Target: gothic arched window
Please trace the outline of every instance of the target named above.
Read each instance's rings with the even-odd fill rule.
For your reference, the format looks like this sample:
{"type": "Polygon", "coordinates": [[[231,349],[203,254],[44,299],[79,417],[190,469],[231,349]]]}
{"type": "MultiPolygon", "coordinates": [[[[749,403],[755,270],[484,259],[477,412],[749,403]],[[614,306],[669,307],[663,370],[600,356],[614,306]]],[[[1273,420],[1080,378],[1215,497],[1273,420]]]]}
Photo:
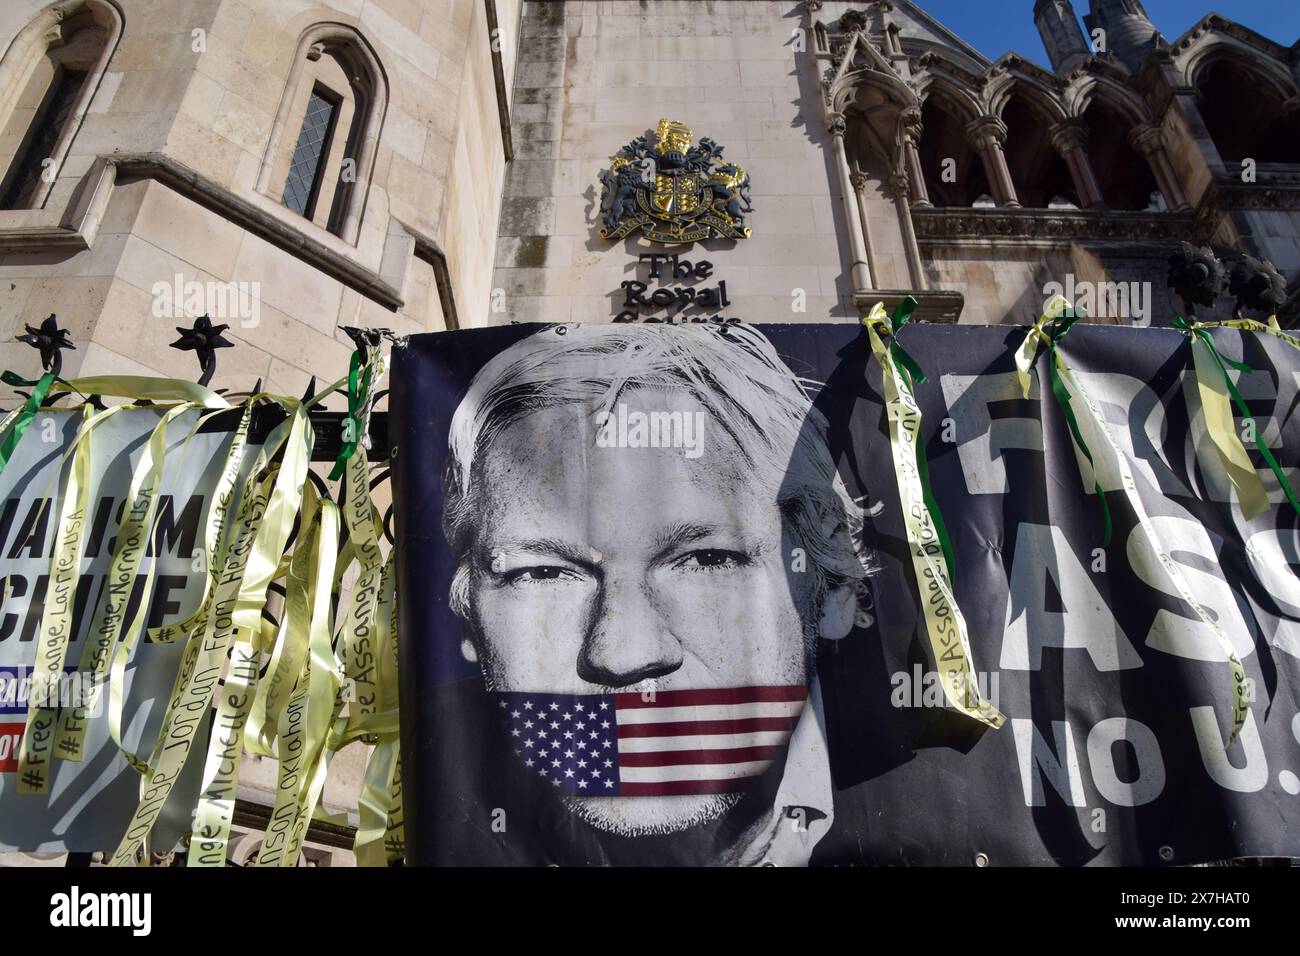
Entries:
{"type": "Polygon", "coordinates": [[[1133,147],[1129,134],[1139,123],[1105,96],[1094,96],[1083,115],[1088,131],[1088,156],[1099,187],[1104,205],[1110,209],[1137,211],[1162,209],[1157,181],[1147,160],[1133,147]]]}
{"type": "Polygon", "coordinates": [[[1278,80],[1263,74],[1234,55],[1216,55],[1197,70],[1195,82],[1202,117],[1220,156],[1225,162],[1236,164],[1247,157],[1263,163],[1300,163],[1300,115],[1291,101],[1292,110],[1288,113],[1286,106],[1291,91],[1279,87],[1278,80]]]}
{"type": "Polygon", "coordinates": [[[341,24],[325,23],[310,27],[302,37],[277,115],[257,189],[317,226],[355,244],[372,174],[387,98],[386,78],[370,45],[355,30],[341,24]]]}
{"type": "Polygon", "coordinates": [[[47,6],[13,41],[0,64],[0,171],[0,210],[42,209],[122,33],[122,17],[116,6],[103,0],[73,0],[47,6]]]}
{"type": "Polygon", "coordinates": [[[1003,108],[1001,117],[1008,130],[1004,151],[1009,171],[1019,200],[1024,207],[1042,209],[1064,205],[1081,206],[1069,168],[1052,143],[1049,130],[1058,117],[1051,117],[1031,97],[1017,91],[1012,93],[1003,108]]]}
{"type": "Polygon", "coordinates": [[[982,159],[970,142],[964,118],[940,93],[930,93],[922,107],[923,132],[919,146],[920,160],[931,201],[937,207],[970,207],[979,204],[994,205],[991,188],[982,159]]]}

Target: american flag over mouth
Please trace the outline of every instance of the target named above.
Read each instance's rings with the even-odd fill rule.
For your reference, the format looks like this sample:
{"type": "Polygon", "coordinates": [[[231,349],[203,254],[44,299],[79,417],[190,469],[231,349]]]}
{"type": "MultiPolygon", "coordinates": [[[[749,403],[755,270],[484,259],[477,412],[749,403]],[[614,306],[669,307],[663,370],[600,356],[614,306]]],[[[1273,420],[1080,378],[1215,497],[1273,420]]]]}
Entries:
{"type": "Polygon", "coordinates": [[[804,685],[697,690],[657,691],[651,699],[637,692],[588,695],[506,692],[495,695],[512,745],[525,766],[550,783],[558,792],[569,795],[646,796],[713,794],[743,790],[748,780],[762,774],[781,753],[792,732],[808,692],[804,685]]]}

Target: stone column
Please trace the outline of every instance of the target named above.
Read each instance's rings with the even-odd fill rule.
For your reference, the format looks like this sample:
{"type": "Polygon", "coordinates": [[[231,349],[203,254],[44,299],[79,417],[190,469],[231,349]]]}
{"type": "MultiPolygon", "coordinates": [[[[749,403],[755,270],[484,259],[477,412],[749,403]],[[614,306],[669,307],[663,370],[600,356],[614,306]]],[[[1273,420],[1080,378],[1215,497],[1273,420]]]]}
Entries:
{"type": "Polygon", "coordinates": [[[1006,139],[1007,129],[1000,119],[992,115],[980,117],[968,124],[966,130],[969,142],[979,153],[997,205],[1017,208],[1021,205],[1016,194],[1005,159],[1003,149],[1006,139]]]}
{"type": "Polygon", "coordinates": [[[1052,145],[1065,161],[1071,175],[1082,208],[1095,208],[1105,203],[1086,151],[1089,137],[1089,129],[1081,119],[1073,118],[1058,123],[1048,131],[1052,145]]]}
{"type": "Polygon", "coordinates": [[[834,112],[829,114],[828,127],[832,140],[835,164],[849,236],[849,242],[852,260],[850,274],[854,290],[873,288],[863,227],[846,153],[845,138],[847,124],[843,113],[834,112]]]}
{"type": "Polygon", "coordinates": [[[923,129],[920,110],[913,107],[901,111],[899,125],[904,167],[911,184],[911,198],[913,205],[919,208],[932,208],[919,157],[919,142],[923,129]]]}
{"type": "Polygon", "coordinates": [[[1158,126],[1151,124],[1138,124],[1129,131],[1129,141],[1132,146],[1147,162],[1155,177],[1159,188],[1169,209],[1177,211],[1187,211],[1191,208],[1182,189],[1166,150],[1163,130],[1158,126]]]}
{"type": "Polygon", "coordinates": [[[912,218],[909,197],[911,189],[907,172],[900,170],[894,173],[889,183],[897,208],[902,231],[913,291],[926,291],[928,286],[923,267],[912,218]]]}
{"type": "Polygon", "coordinates": [[[1156,47],[1151,56],[1152,61],[1157,64],[1170,95],[1167,103],[1156,108],[1153,115],[1165,115],[1171,108],[1181,117],[1182,125],[1195,148],[1189,162],[1191,176],[1180,182],[1180,186],[1185,182],[1192,195],[1185,195],[1190,204],[1199,204],[1211,187],[1212,180],[1224,169],[1230,175],[1240,175],[1240,166],[1234,170],[1226,167],[1201,114],[1199,103],[1200,95],[1196,87],[1186,86],[1181,70],[1176,66],[1171,52],[1168,48],[1156,47]],[[1201,176],[1199,168],[1203,164],[1208,175],[1201,176]]]}
{"type": "Polygon", "coordinates": [[[850,177],[855,194],[862,230],[868,267],[871,276],[878,281],[879,273],[874,257],[874,253],[866,207],[865,190],[869,177],[861,170],[855,168],[850,177]]]}

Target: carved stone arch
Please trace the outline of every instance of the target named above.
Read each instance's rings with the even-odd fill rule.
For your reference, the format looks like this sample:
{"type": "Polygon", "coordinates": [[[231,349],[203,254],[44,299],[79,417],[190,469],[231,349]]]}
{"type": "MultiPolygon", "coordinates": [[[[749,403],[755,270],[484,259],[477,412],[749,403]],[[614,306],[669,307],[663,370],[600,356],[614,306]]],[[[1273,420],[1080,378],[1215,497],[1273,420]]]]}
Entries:
{"type": "Polygon", "coordinates": [[[44,7],[18,32],[0,59],[0,135],[5,145],[0,151],[0,192],[9,208],[43,208],[56,182],[58,172],[86,115],[120,41],[124,26],[124,15],[115,0],[62,0],[44,7]],[[31,183],[31,168],[55,170],[55,176],[43,175],[31,183]]]}
{"type": "Polygon", "coordinates": [[[1218,33],[1207,33],[1185,53],[1175,59],[1175,63],[1181,68],[1188,86],[1198,86],[1205,70],[1221,60],[1231,60],[1234,66],[1251,75],[1258,83],[1262,84],[1282,101],[1297,95],[1296,82],[1286,65],[1230,36],[1218,33]]]}
{"type": "Polygon", "coordinates": [[[1044,121],[1050,125],[1064,121],[1067,117],[1066,107],[1058,90],[1053,89],[1033,78],[1015,71],[1008,71],[988,80],[985,93],[991,114],[1001,118],[1008,102],[1013,95],[1022,97],[1025,101],[1038,111],[1044,121]]]}
{"type": "Polygon", "coordinates": [[[1162,133],[1151,121],[1149,109],[1140,97],[1109,76],[1087,73],[1067,87],[1065,100],[1070,117],[1068,124],[1077,128],[1078,139],[1083,145],[1101,195],[1101,204],[1114,209],[1142,211],[1161,209],[1158,194],[1163,197],[1166,209],[1182,206],[1183,198],[1176,182],[1166,182],[1162,190],[1159,180],[1157,152],[1163,156],[1162,133]]]}
{"type": "Polygon", "coordinates": [[[931,69],[918,73],[915,82],[922,107],[933,97],[937,96],[942,101],[944,106],[964,123],[972,123],[987,113],[984,103],[973,93],[962,85],[953,77],[945,72],[931,69]]]}
{"type": "Polygon", "coordinates": [[[1072,116],[1083,116],[1096,100],[1102,99],[1113,109],[1133,124],[1146,124],[1152,121],[1150,112],[1142,97],[1110,77],[1091,74],[1072,84],[1067,89],[1064,101],[1068,113],[1072,116]]]}
{"type": "Polygon", "coordinates": [[[1287,69],[1274,59],[1230,37],[1208,33],[1187,59],[1187,73],[1197,93],[1198,110],[1220,159],[1234,170],[1241,161],[1252,160],[1256,163],[1293,165],[1300,163],[1300,102],[1294,80],[1287,69]]]}
{"type": "Polygon", "coordinates": [[[910,86],[897,77],[875,71],[868,71],[852,76],[852,85],[846,85],[837,110],[845,116],[851,135],[852,149],[865,150],[878,154],[892,169],[901,163],[901,144],[898,134],[900,118],[904,113],[913,113],[919,116],[920,103],[910,86]]]}
{"type": "Polygon", "coordinates": [[[1058,93],[1032,78],[1013,72],[1000,75],[991,82],[988,95],[991,113],[999,119],[1007,131],[1003,154],[1018,199],[1023,207],[1041,209],[1073,206],[1081,208],[1086,204],[1069,164],[1059,149],[1054,133],[1068,117],[1058,93]]]}
{"type": "Polygon", "coordinates": [[[876,86],[886,91],[891,98],[903,106],[915,105],[917,95],[887,57],[879,50],[866,33],[859,30],[848,35],[845,47],[824,81],[829,109],[843,113],[857,96],[857,90],[864,85],[876,86]]]}
{"type": "Polygon", "coordinates": [[[340,177],[325,227],[351,245],[356,245],[372,178],[389,95],[387,75],[371,42],[357,27],[337,21],[310,24],[299,37],[286,86],[275,118],[257,183],[258,191],[279,201],[285,172],[299,134],[306,96],[315,81],[313,66],[327,58],[333,61],[346,79],[352,99],[349,129],[344,130],[344,155],[354,163],[351,183],[340,177]]]}
{"type": "Polygon", "coordinates": [[[987,128],[989,122],[1000,125],[988,115],[978,98],[942,71],[928,67],[918,78],[921,135],[918,147],[918,162],[932,202],[939,207],[968,208],[986,197],[992,198],[995,194],[984,154],[983,134],[975,132],[977,127],[987,128]]]}
{"type": "Polygon", "coordinates": [[[928,39],[907,36],[901,40],[903,52],[922,69],[938,66],[939,70],[954,76],[978,77],[990,66],[986,60],[973,58],[960,50],[928,39]]]}
{"type": "Polygon", "coordinates": [[[879,89],[901,109],[920,105],[918,97],[911,87],[900,77],[892,73],[886,73],[876,70],[861,70],[846,73],[833,89],[831,101],[834,112],[846,112],[858,98],[860,89],[868,88],[879,89]]]}

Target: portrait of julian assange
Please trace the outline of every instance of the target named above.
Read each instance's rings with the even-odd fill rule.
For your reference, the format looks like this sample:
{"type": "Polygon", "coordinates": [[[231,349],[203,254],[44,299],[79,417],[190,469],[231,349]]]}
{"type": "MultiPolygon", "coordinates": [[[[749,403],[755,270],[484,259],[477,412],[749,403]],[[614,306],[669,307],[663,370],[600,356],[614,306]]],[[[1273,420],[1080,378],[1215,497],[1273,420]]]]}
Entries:
{"type": "Polygon", "coordinates": [[[840,479],[828,445],[827,422],[812,402],[818,386],[795,375],[760,331],[748,326],[579,325],[548,327],[504,348],[477,372],[452,417],[443,486],[443,528],[456,566],[448,601],[460,624],[459,653],[482,672],[476,690],[482,723],[443,768],[475,783],[451,805],[471,853],[456,862],[582,865],[804,865],[833,821],[832,782],[816,663],[817,649],[871,623],[870,558],[862,543],[862,511],[840,479]]]}

